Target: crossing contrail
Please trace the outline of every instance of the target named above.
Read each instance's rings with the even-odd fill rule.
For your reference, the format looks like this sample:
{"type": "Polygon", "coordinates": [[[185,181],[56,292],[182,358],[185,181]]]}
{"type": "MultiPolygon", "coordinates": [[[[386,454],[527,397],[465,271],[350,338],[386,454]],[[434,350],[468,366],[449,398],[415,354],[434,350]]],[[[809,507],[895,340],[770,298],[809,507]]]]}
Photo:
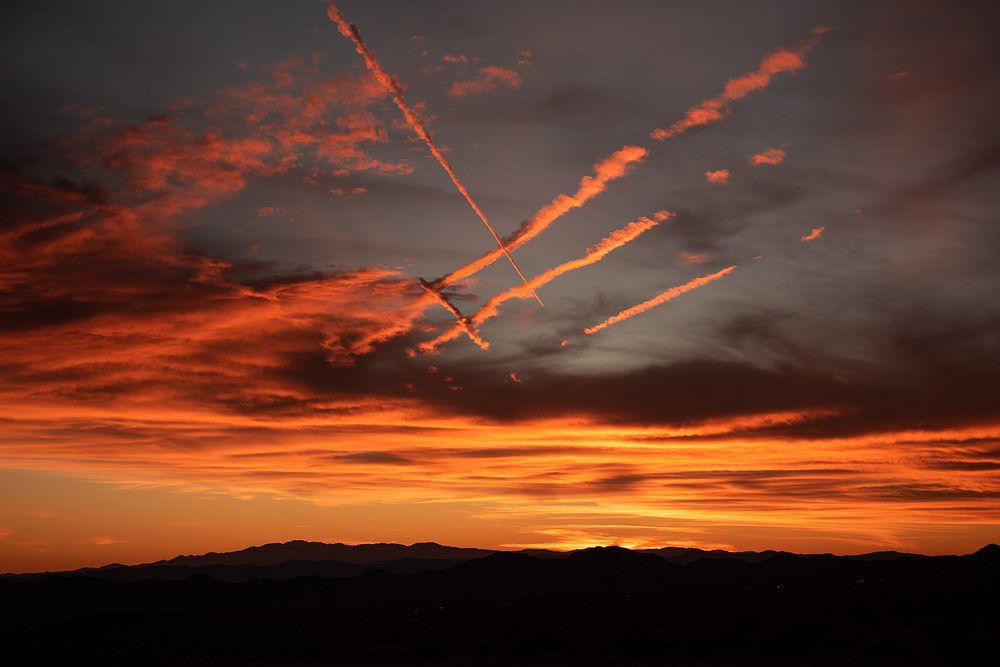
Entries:
{"type": "Polygon", "coordinates": [[[419,280],[420,284],[426,293],[431,295],[447,310],[456,318],[456,325],[462,331],[478,346],[484,350],[489,349],[489,344],[481,338],[473,326],[469,317],[464,316],[446,297],[429,283],[420,277],[419,280]]]}
{"type": "MultiPolygon", "coordinates": [[[[461,181],[448,161],[441,152],[416,112],[405,100],[402,89],[396,80],[387,73],[365,43],[356,27],[347,21],[333,2],[327,2],[327,15],[337,26],[341,34],[353,42],[356,50],[363,58],[368,69],[380,84],[393,95],[394,102],[411,128],[425,143],[433,156],[448,175],[459,192],[482,221],[498,244],[500,250],[510,263],[526,286],[530,287],[526,278],[510,254],[494,228],[461,181]]],[[[531,289],[533,295],[540,305],[545,306],[536,293],[531,289]]]]}

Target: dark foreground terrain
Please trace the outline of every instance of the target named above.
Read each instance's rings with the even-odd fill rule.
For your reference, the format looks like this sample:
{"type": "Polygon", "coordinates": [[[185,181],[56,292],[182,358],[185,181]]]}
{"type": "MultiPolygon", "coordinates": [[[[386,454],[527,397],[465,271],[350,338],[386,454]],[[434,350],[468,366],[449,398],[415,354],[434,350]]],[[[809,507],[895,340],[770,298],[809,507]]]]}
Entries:
{"type": "Polygon", "coordinates": [[[1000,547],[992,545],[967,556],[927,557],[893,553],[851,557],[675,551],[640,552],[611,547],[569,552],[505,553],[413,550],[415,546],[369,554],[344,550],[345,563],[320,559],[325,551],[285,562],[271,550],[267,558],[213,554],[133,568],[113,567],[49,575],[10,576],[0,579],[0,632],[6,664],[208,665],[212,664],[339,665],[997,665],[1000,612],[1000,547]]]}

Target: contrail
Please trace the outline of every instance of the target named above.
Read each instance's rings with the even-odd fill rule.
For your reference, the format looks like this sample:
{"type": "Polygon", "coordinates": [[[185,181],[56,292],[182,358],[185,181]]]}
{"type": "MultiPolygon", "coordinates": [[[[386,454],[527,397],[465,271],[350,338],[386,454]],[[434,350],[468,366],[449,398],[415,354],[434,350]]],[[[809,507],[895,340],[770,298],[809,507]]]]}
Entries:
{"type": "MultiPolygon", "coordinates": [[[[529,285],[527,280],[504,245],[494,228],[468,191],[458,178],[453,168],[438,148],[416,112],[405,102],[402,89],[394,78],[387,73],[364,42],[355,25],[349,24],[333,2],[327,2],[327,15],[337,26],[341,34],[353,42],[356,50],[363,58],[368,69],[380,84],[392,94],[395,103],[414,132],[424,141],[431,153],[448,175],[457,189],[490,232],[498,244],[500,253],[506,257],[525,285],[529,285]]],[[[532,291],[533,295],[540,305],[544,305],[539,297],[532,291]]]]}
{"type": "MultiPolygon", "coordinates": [[[[561,264],[546,271],[530,279],[530,288],[537,289],[566,273],[598,262],[615,249],[619,248],[673,215],[667,211],[659,211],[651,217],[643,217],[610,234],[588,250],[584,256],[561,264]]],[[[468,334],[470,328],[477,327],[499,313],[499,308],[504,302],[516,298],[529,298],[531,293],[522,286],[515,286],[491,298],[470,317],[464,322],[460,321],[454,326],[437,337],[418,346],[421,351],[427,353],[434,353],[445,343],[458,337],[463,331],[468,334]]],[[[476,341],[470,333],[470,338],[476,341]]]]}
{"type": "Polygon", "coordinates": [[[472,341],[483,350],[489,350],[489,344],[480,337],[478,333],[473,327],[469,318],[463,315],[444,295],[423,279],[419,278],[420,285],[426,293],[431,295],[456,318],[456,325],[460,330],[465,332],[472,341]]]}
{"type": "Polygon", "coordinates": [[[684,117],[667,128],[657,128],[649,135],[654,139],[661,141],[674,137],[693,127],[710,124],[722,119],[728,112],[729,103],[742,98],[754,91],[767,87],[774,75],[783,72],[794,72],[806,67],[805,55],[816,45],[823,34],[830,29],[822,26],[818,26],[811,29],[809,37],[804,40],[796,47],[779,49],[765,56],[756,70],[728,81],[720,95],[703,101],[686,112],[684,117]]]}
{"type": "MultiPolygon", "coordinates": [[[[633,165],[641,161],[648,153],[647,149],[637,146],[626,145],[593,166],[594,175],[582,177],[575,195],[561,194],[537,211],[532,218],[524,222],[518,230],[506,238],[500,247],[515,250],[537,236],[555,221],[571,210],[582,206],[590,199],[605,191],[608,182],[625,176],[633,165]]],[[[433,282],[438,289],[453,284],[474,274],[490,265],[502,256],[500,250],[494,250],[446,275],[433,282]]]]}
{"type": "Polygon", "coordinates": [[[722,277],[735,270],[736,266],[731,266],[717,272],[703,277],[696,278],[682,285],[673,287],[646,301],[623,311],[599,324],[583,330],[585,334],[590,335],[617,323],[631,318],[673,299],[682,294],[697,288],[722,277]]]}

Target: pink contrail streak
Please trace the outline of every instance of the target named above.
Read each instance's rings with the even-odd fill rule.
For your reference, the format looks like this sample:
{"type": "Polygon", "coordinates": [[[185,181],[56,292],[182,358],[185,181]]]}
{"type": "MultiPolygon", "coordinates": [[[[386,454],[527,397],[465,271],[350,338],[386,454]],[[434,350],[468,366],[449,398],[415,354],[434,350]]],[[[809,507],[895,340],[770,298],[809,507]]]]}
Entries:
{"type": "Polygon", "coordinates": [[[684,293],[695,289],[720,278],[735,270],[736,266],[731,266],[712,274],[694,279],[682,285],[673,287],[646,301],[623,311],[599,324],[584,330],[585,334],[590,335],[615,324],[633,317],[671,300],[684,293]]]}
{"type": "Polygon", "coordinates": [[[649,135],[654,139],[661,141],[677,136],[694,127],[712,124],[728,115],[730,103],[743,98],[752,92],[766,88],[776,74],[787,72],[797,72],[806,66],[805,56],[829,29],[821,25],[810,30],[810,35],[797,46],[779,49],[765,56],[756,70],[729,80],[720,95],[706,100],[687,110],[684,117],[667,128],[657,128],[649,135]]]}

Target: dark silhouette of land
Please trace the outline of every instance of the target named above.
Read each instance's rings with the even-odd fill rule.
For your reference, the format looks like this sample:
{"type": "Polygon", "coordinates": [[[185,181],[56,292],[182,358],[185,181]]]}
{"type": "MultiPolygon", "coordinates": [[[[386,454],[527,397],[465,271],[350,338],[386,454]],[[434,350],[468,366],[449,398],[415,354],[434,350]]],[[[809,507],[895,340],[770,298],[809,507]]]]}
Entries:
{"type": "Polygon", "coordinates": [[[0,639],[13,664],[78,663],[95,659],[103,664],[434,665],[817,665],[935,665],[992,664],[1000,618],[1000,547],[991,544],[970,555],[933,557],[884,551],[855,556],[803,555],[772,551],[736,553],[677,548],[638,551],[601,546],[567,553],[541,550],[501,552],[423,544],[334,545],[296,541],[228,553],[187,556],[140,566],[115,565],[69,572],[3,576],[0,580],[0,639]]]}

